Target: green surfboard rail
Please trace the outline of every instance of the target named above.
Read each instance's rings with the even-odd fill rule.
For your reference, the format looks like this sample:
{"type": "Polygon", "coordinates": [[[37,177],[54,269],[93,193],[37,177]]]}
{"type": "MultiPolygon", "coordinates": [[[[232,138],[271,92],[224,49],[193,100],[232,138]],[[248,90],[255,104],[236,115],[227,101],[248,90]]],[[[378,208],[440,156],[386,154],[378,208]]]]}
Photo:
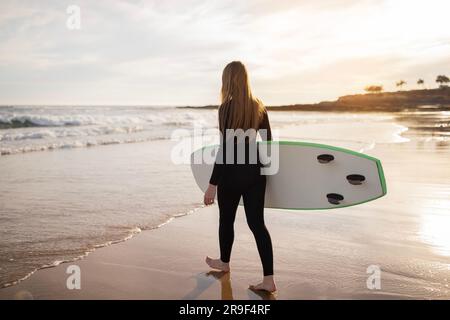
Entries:
{"type": "MultiPolygon", "coordinates": [[[[288,141],[283,140],[279,141],[258,141],[258,143],[275,144],[283,145],[302,146],[314,147],[324,149],[346,153],[355,156],[367,159],[375,162],[376,164],[382,190],[382,194],[376,197],[363,201],[356,203],[345,205],[338,205],[333,207],[315,208],[294,208],[272,207],[268,207],[266,208],[289,210],[323,210],[336,209],[358,205],[375,200],[384,196],[387,194],[387,189],[386,180],[384,174],[383,168],[380,160],[374,157],[358,152],[352,150],[334,146],[323,144],[307,142],[293,141],[288,141]]],[[[219,146],[220,145],[209,145],[211,146],[206,146],[200,149],[202,150],[219,146]]]]}

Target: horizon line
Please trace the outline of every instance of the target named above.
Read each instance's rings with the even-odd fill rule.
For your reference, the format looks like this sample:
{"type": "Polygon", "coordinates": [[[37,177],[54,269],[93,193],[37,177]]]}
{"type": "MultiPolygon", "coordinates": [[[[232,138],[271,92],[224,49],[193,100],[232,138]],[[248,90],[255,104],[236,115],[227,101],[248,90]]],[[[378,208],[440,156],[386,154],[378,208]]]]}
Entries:
{"type": "MultiPolygon", "coordinates": [[[[197,104],[187,104],[183,105],[171,104],[100,104],[96,103],[92,104],[71,104],[63,103],[59,104],[55,103],[49,104],[32,104],[16,103],[18,104],[10,103],[0,103],[0,107],[34,107],[153,107],[157,108],[172,107],[197,107],[218,106],[220,103],[212,103],[199,105],[197,104]]],[[[313,102],[306,103],[298,102],[294,103],[274,104],[264,104],[269,107],[276,106],[306,105],[317,104],[324,102],[332,102],[337,100],[342,97],[356,95],[368,95],[388,93],[393,93],[415,91],[420,91],[442,89],[439,87],[435,88],[419,88],[407,90],[387,91],[383,91],[375,93],[368,92],[360,93],[355,93],[343,95],[338,97],[334,100],[325,100],[313,102]]]]}

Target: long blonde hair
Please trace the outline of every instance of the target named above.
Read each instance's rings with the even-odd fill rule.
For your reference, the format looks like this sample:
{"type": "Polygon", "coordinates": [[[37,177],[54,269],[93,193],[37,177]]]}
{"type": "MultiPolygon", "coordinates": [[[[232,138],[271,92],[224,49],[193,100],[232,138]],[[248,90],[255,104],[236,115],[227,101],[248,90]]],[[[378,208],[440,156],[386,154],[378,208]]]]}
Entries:
{"type": "Polygon", "coordinates": [[[244,64],[239,61],[233,61],[224,68],[222,76],[221,101],[219,108],[219,127],[222,133],[224,129],[241,129],[246,130],[252,128],[257,130],[262,116],[264,112],[265,108],[261,101],[253,96],[251,90],[247,71],[244,64]]]}

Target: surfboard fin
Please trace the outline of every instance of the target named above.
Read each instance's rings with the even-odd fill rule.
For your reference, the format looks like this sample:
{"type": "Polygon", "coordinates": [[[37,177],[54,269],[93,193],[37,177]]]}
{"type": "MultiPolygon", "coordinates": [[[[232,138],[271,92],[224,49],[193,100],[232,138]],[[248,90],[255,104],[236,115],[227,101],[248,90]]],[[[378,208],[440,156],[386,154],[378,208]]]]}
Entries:
{"type": "Polygon", "coordinates": [[[322,154],[318,156],[317,157],[318,161],[323,164],[328,163],[334,160],[334,156],[330,154],[322,154]]]}
{"type": "Polygon", "coordinates": [[[365,180],[365,176],[358,174],[350,174],[352,175],[347,175],[346,179],[347,179],[350,184],[355,185],[361,185],[365,180]]]}
{"type": "Polygon", "coordinates": [[[327,195],[328,201],[329,203],[337,205],[340,204],[341,201],[345,199],[344,198],[342,195],[335,193],[330,193],[328,194],[327,195]]]}

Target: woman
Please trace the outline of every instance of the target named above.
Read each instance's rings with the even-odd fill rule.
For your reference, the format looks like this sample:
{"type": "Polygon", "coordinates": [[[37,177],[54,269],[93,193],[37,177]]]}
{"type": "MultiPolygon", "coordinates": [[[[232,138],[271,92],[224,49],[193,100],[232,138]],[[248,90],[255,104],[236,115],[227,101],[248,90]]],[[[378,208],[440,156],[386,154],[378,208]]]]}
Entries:
{"type": "Polygon", "coordinates": [[[221,134],[221,144],[210,180],[210,184],[204,196],[204,203],[208,205],[213,204],[217,190],[219,209],[219,229],[220,259],[214,259],[206,256],[206,262],[211,268],[229,272],[230,268],[229,263],[234,237],[234,223],[236,212],[241,196],[243,197],[244,207],[248,224],[255,237],[263,268],[263,281],[259,284],[250,286],[250,289],[272,292],[276,291],[276,287],[273,277],[273,256],[271,238],[264,222],[264,205],[266,181],[266,176],[260,174],[262,164],[260,163],[257,150],[256,154],[256,161],[250,161],[251,150],[256,150],[256,134],[258,130],[262,139],[272,140],[271,131],[267,111],[261,102],[252,95],[245,66],[240,61],[233,61],[225,67],[222,77],[221,104],[219,108],[219,127],[221,134]],[[241,129],[246,132],[255,132],[244,142],[245,160],[243,164],[237,161],[239,148],[234,136],[231,142],[228,136],[230,129],[241,129]],[[227,141],[232,144],[235,150],[234,157],[231,162],[226,156],[227,147],[225,146],[227,141]]]}

